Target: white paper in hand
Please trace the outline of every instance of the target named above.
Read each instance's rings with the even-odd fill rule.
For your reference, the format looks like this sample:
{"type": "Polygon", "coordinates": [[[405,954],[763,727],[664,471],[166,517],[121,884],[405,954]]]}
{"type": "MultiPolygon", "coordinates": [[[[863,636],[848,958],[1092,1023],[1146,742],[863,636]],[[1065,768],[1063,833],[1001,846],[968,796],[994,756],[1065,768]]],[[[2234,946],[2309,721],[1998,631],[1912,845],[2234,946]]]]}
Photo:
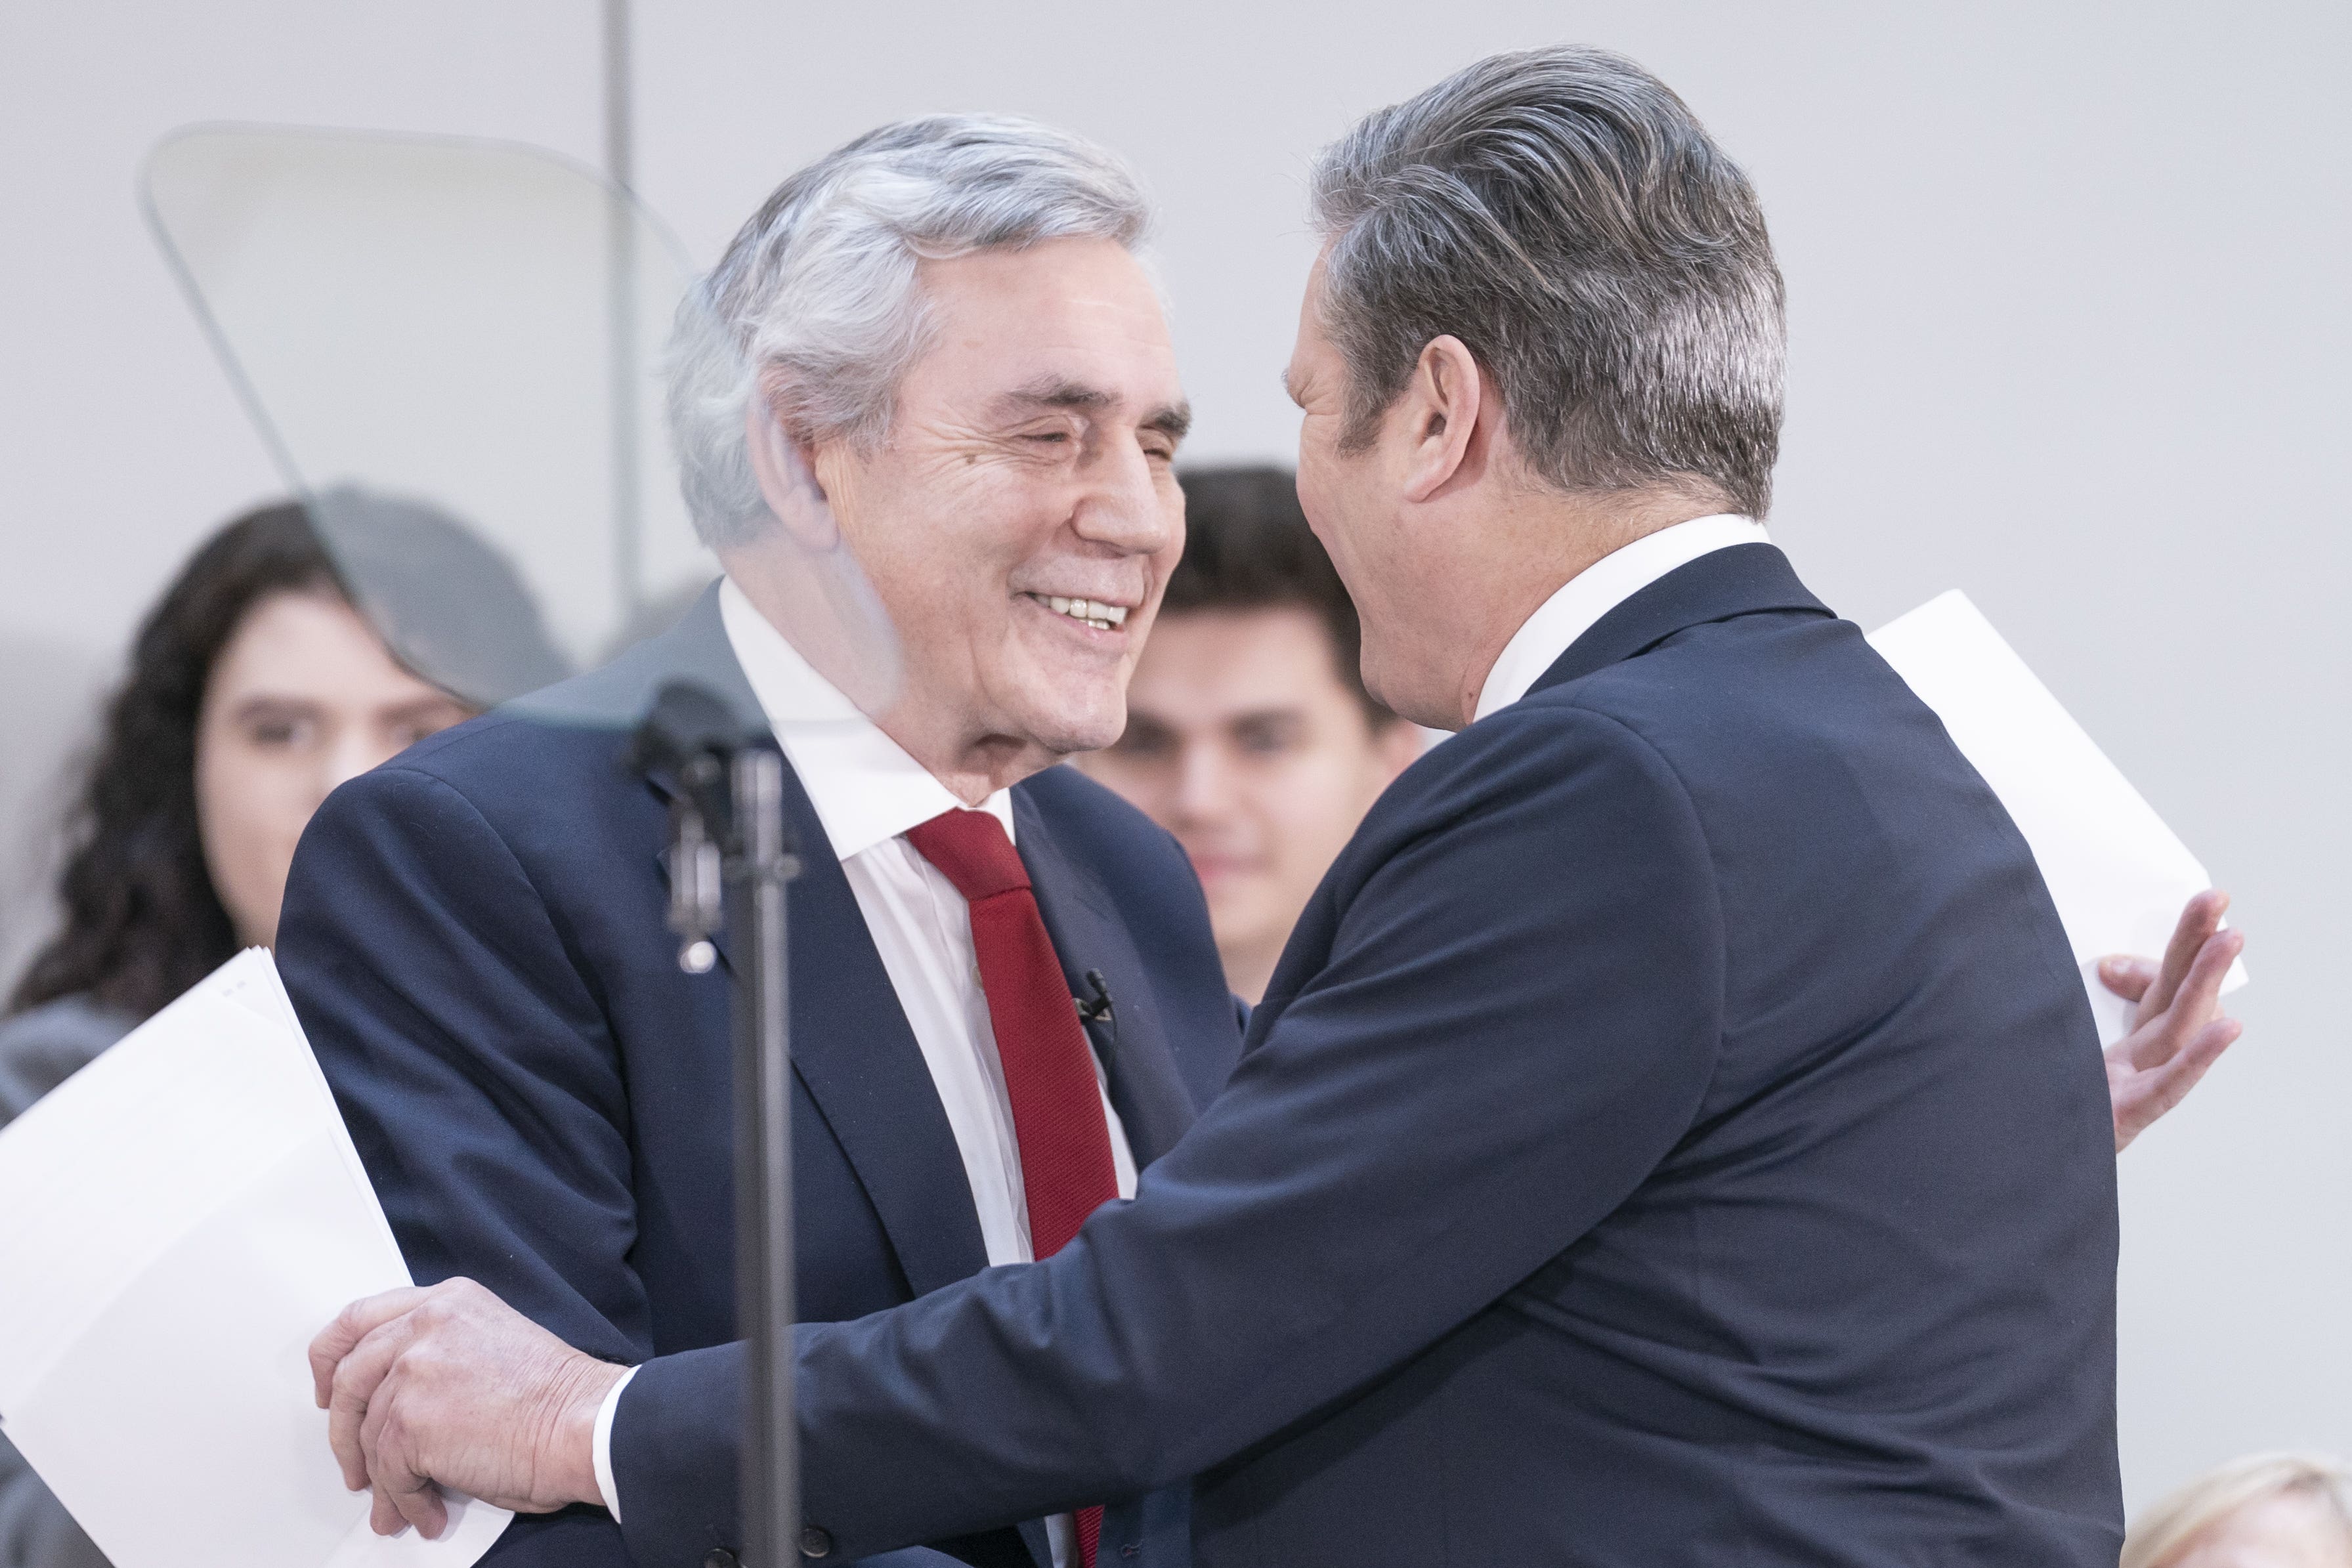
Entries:
{"type": "Polygon", "coordinates": [[[469,1568],[506,1527],[508,1512],[456,1499],[442,1540],[373,1535],[366,1495],[347,1493],[326,1441],[326,1415],[315,1408],[306,1353],[310,1341],[348,1301],[412,1282],[267,951],[243,953],[0,1132],[0,1426],[118,1568],[469,1568]]]}
{"type": "MultiPolygon", "coordinates": [[[[1941,720],[1954,742],[2001,801],[2032,849],[2063,923],[2105,1044],[2128,1032],[2130,1008],[2099,983],[2095,961],[2113,953],[2162,956],[2186,901],[2211,884],[2202,866],[1962,592],[1952,590],[1878,630],[1868,640],[1941,720]]],[[[2242,964],[2233,967],[2223,989],[2234,989],[2247,978],[2242,964]]]]}

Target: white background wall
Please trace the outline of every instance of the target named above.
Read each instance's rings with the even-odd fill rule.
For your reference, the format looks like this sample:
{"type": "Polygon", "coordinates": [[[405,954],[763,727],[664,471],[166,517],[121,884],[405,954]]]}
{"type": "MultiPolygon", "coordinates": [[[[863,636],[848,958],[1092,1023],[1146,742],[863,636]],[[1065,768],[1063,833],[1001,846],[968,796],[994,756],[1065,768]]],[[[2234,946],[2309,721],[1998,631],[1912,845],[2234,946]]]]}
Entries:
{"type": "MultiPolygon", "coordinates": [[[[1204,457],[1282,457],[1296,426],[1276,384],[1310,248],[1300,216],[1306,161],[1354,116],[1492,48],[1572,39],[1626,49],[1674,83],[1759,183],[1790,287],[1790,417],[1774,528],[1817,591],[1867,626],[1951,586],[1965,587],[2235,894],[2256,983],[2239,998],[2250,1034],[2189,1105],[2124,1156],[2123,1440],[2133,1504],[2238,1451],[2298,1444],[2352,1450],[2352,1143],[2341,1132],[2352,1092],[2342,989],[2347,937],[2346,510],[2352,232],[2352,11],[2339,3],[1827,5],[1201,0],[1178,7],[754,5],[751,0],[663,0],[637,16],[639,188],[705,262],[785,171],[875,121],[935,108],[1004,108],[1061,121],[1128,152],[1164,205],[1162,256],[1204,457]]],[[[109,670],[135,616],[200,534],[276,481],[139,223],[131,192],[142,152],[173,126],[209,118],[466,133],[524,139],[593,162],[600,152],[597,17],[589,0],[213,0],[205,6],[83,2],[0,10],[0,827],[21,846],[85,685],[109,670]]],[[[20,899],[0,936],[0,959],[31,932],[20,899]]]]}

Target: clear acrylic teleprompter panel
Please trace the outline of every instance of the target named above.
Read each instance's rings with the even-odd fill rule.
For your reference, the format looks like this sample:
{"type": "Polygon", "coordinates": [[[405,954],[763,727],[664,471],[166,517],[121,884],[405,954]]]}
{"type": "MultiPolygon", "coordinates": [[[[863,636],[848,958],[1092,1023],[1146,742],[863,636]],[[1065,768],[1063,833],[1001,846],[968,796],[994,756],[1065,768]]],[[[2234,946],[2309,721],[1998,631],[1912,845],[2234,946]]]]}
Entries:
{"type": "MultiPolygon", "coordinates": [[[[383,596],[411,607],[392,618],[433,627],[428,643],[474,626],[478,642],[499,639],[480,622],[512,609],[481,553],[443,544],[427,513],[458,526],[506,563],[541,619],[553,655],[571,669],[596,664],[717,570],[688,527],[662,420],[661,369],[672,322],[692,277],[677,243],[635,200],[583,169],[536,149],[464,140],[223,126],[178,132],[154,151],[146,172],[146,196],[156,231],[291,487],[307,501],[353,589],[367,598],[377,573],[391,572],[383,596]],[[440,597],[428,610],[413,608],[420,591],[440,597]]],[[[430,674],[478,700],[511,695],[553,667],[532,654],[524,628],[430,674]]]]}

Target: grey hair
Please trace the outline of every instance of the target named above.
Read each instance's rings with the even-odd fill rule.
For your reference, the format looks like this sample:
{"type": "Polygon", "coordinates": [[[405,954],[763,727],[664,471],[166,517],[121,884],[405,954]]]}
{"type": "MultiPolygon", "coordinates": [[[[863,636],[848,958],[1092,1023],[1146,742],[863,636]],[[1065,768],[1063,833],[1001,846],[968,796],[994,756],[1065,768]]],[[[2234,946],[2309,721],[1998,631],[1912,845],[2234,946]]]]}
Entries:
{"type": "Polygon", "coordinates": [[[1013,116],[962,114],[904,120],[866,133],[789,176],[736,235],[719,263],[679,305],[669,355],[668,415],[688,507],[703,542],[717,547],[747,541],[767,516],[746,445],[748,401],[761,389],[795,440],[845,438],[871,444],[887,434],[900,379],[930,343],[934,324],[917,279],[918,263],[1065,237],[1101,237],[1137,250],[1150,229],[1150,207],[1131,171],[1113,154],[1070,133],[1013,116]]]}
{"type": "Polygon", "coordinates": [[[1602,50],[1559,47],[1490,56],[1408,101],[1375,112],[1320,155],[1312,179],[1314,218],[1327,246],[1320,321],[1349,369],[1345,444],[1367,444],[1432,339],[1458,338],[1496,382],[1512,438],[1538,478],[1570,492],[1618,492],[1672,485],[1759,518],[1768,511],[1781,417],[1785,339],[1783,287],[1753,188],[1673,91],[1636,63],[1602,50]]]}

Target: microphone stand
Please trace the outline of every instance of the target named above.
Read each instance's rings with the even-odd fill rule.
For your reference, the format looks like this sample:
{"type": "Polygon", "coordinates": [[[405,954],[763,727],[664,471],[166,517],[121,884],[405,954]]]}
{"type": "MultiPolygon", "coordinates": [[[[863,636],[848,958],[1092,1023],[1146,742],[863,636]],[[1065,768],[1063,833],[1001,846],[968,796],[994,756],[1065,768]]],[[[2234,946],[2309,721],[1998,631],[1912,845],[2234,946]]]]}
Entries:
{"type": "Polygon", "coordinates": [[[679,964],[689,974],[708,973],[718,960],[711,936],[724,926],[738,935],[730,957],[737,980],[732,995],[737,1330],[749,1343],[751,1365],[740,1478],[746,1565],[780,1568],[800,1556],[796,1421],[793,1387],[793,1265],[788,986],[787,886],[802,867],[783,822],[783,758],[763,736],[747,733],[726,704],[699,685],[677,681],[664,687],[633,739],[628,757],[632,769],[672,776],[669,926],[680,937],[679,964]]]}

